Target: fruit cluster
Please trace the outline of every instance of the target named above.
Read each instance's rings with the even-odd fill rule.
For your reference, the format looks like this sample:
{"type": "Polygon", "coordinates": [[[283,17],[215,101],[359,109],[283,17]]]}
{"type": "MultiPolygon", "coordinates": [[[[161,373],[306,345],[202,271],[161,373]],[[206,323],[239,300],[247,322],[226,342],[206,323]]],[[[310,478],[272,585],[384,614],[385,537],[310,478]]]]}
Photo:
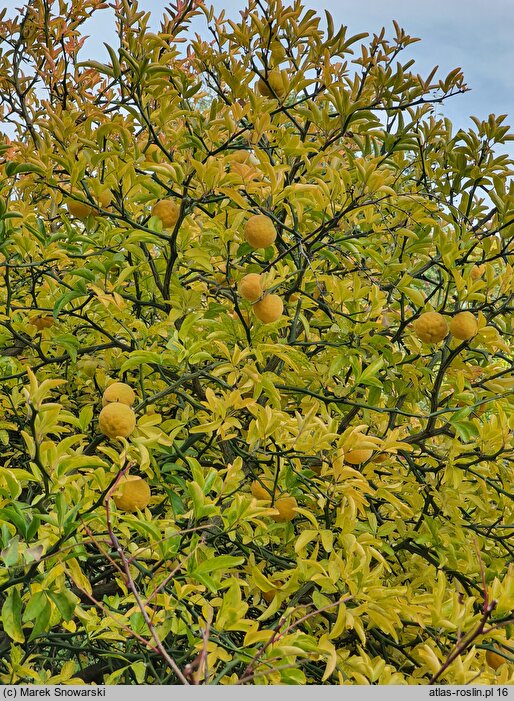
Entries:
{"type": "Polygon", "coordinates": [[[416,320],[413,325],[415,334],[422,342],[429,343],[437,343],[443,340],[450,333],[454,338],[464,341],[471,340],[478,332],[478,322],[474,315],[469,311],[462,311],[453,316],[449,323],[443,315],[438,312],[430,311],[422,314],[416,320]]]}
{"type": "Polygon", "coordinates": [[[136,424],[136,416],[132,406],[135,400],[135,393],[129,385],[121,382],[116,382],[107,387],[103,395],[102,400],[103,407],[99,415],[98,422],[100,431],[106,436],[113,439],[119,437],[127,437],[134,431],[136,424]]]}
{"type": "MultiPolygon", "coordinates": [[[[266,324],[276,322],[283,313],[284,308],[282,300],[279,295],[267,293],[264,287],[264,276],[257,273],[249,273],[240,280],[238,287],[239,293],[242,298],[252,303],[252,308],[257,319],[266,324]]],[[[252,215],[246,223],[244,233],[245,239],[250,246],[255,249],[268,247],[274,243],[277,233],[273,221],[265,215],[252,215]]]]}
{"type": "MultiPolygon", "coordinates": [[[[128,384],[121,382],[114,382],[105,389],[102,398],[103,407],[99,415],[98,422],[100,431],[109,438],[127,437],[134,431],[136,424],[136,416],[132,407],[136,398],[135,392],[128,384]]],[[[151,495],[150,487],[143,478],[133,475],[125,475],[120,480],[112,496],[117,508],[122,511],[133,512],[145,509],[150,501],[151,495]]]]}
{"type": "Polygon", "coordinates": [[[266,293],[264,286],[263,275],[256,273],[249,273],[240,280],[238,288],[240,296],[244,299],[252,303],[252,308],[255,315],[260,321],[266,324],[274,322],[278,320],[282,314],[284,309],[282,300],[279,295],[266,293]]]}

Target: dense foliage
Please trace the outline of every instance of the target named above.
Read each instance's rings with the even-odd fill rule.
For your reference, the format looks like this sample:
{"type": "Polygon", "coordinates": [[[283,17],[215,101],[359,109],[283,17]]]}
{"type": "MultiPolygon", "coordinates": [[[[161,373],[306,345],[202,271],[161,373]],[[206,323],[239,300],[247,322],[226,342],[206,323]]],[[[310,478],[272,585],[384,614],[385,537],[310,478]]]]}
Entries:
{"type": "Polygon", "coordinates": [[[353,36],[302,6],[252,0],[236,24],[189,0],[168,8],[159,33],[148,30],[149,17],[134,2],[116,0],[117,47],[108,47],[109,63],[87,61],[82,48],[87,17],[106,8],[97,0],[33,0],[17,18],[0,20],[0,117],[5,130],[0,159],[0,591],[2,615],[0,678],[1,683],[223,683],[346,684],[513,683],[514,645],[509,644],[514,596],[513,550],[514,380],[512,376],[514,196],[511,160],[500,152],[509,135],[504,116],[474,119],[474,129],[456,131],[438,114],[440,102],[467,89],[459,68],[443,78],[417,75],[407,47],[414,41],[394,22],[391,32],[353,36]],[[137,426],[127,396],[102,397],[114,380],[134,389],[137,426]],[[209,24],[204,38],[187,34],[191,18],[209,24]]]}

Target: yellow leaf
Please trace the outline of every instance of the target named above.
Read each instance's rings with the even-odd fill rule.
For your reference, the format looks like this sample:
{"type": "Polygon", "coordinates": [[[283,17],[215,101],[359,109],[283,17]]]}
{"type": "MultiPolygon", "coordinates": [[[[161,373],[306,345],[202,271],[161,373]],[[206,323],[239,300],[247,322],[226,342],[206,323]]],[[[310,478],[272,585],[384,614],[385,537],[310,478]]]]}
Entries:
{"type": "Polygon", "coordinates": [[[65,561],[65,568],[68,572],[76,586],[83,591],[89,594],[92,594],[92,589],[91,584],[87,578],[82,571],[78,562],[75,558],[71,558],[65,561]]]}

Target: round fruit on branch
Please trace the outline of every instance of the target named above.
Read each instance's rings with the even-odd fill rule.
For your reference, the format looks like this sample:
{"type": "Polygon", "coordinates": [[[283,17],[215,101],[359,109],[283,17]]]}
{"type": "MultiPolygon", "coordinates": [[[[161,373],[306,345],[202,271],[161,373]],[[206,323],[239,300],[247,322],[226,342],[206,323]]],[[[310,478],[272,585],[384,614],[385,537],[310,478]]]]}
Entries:
{"type": "Polygon", "coordinates": [[[262,322],[266,324],[268,323],[272,323],[278,320],[282,314],[284,308],[282,300],[277,294],[267,294],[264,298],[253,305],[253,310],[256,317],[262,322]]]}
{"type": "Polygon", "coordinates": [[[112,402],[118,402],[129,406],[133,405],[136,397],[133,389],[128,384],[121,382],[114,382],[105,389],[102,399],[103,406],[104,406],[112,402]]]}
{"type": "Polygon", "coordinates": [[[478,322],[474,315],[468,311],[462,311],[457,314],[451,319],[449,329],[453,337],[459,340],[471,340],[478,332],[478,322]]]}
{"type": "Polygon", "coordinates": [[[298,506],[296,499],[291,496],[285,495],[276,500],[273,506],[279,513],[271,517],[277,522],[288,522],[294,519],[297,514],[296,509],[298,506]]]}
{"type": "Polygon", "coordinates": [[[344,461],[349,464],[354,465],[359,465],[368,461],[372,457],[373,451],[370,449],[354,449],[347,452],[344,456],[344,461]]]}
{"type": "Polygon", "coordinates": [[[121,402],[112,402],[105,405],[99,414],[98,425],[101,432],[109,438],[127,437],[134,431],[136,424],[136,416],[132,408],[121,402]]]}
{"type": "Polygon", "coordinates": [[[443,340],[448,335],[449,329],[447,321],[443,315],[434,311],[430,311],[422,314],[414,323],[414,332],[420,340],[426,343],[437,343],[443,340]]]}
{"type": "Polygon", "coordinates": [[[255,302],[263,295],[263,289],[262,276],[257,273],[249,273],[241,279],[238,286],[239,293],[246,301],[255,302]]]}
{"type": "Polygon", "coordinates": [[[246,223],[244,231],[244,235],[246,240],[252,248],[256,249],[261,248],[265,248],[273,244],[276,238],[277,234],[273,221],[265,215],[259,214],[261,215],[253,215],[246,223]]]}
{"type": "Polygon", "coordinates": [[[134,512],[145,509],[150,501],[151,497],[151,491],[149,486],[145,480],[139,476],[129,475],[123,477],[118,485],[116,490],[113,495],[113,499],[118,509],[122,511],[130,512],[134,512]]]}
{"type": "Polygon", "coordinates": [[[178,204],[172,200],[168,199],[161,200],[154,205],[152,209],[152,216],[158,217],[162,223],[163,229],[173,229],[178,221],[180,213],[180,208],[178,204]]]}

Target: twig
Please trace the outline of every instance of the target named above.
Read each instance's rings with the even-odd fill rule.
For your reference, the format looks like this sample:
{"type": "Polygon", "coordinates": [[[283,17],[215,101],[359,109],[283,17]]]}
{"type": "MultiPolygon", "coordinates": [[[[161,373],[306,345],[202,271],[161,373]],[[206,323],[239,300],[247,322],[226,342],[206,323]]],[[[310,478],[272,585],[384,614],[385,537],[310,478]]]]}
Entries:
{"type": "Polygon", "coordinates": [[[169,666],[175,673],[178,679],[185,685],[189,685],[188,681],[174,660],[165,649],[157,633],[138,591],[130,572],[130,566],[122,547],[113,531],[110,515],[109,501],[111,495],[115,489],[124,471],[122,471],[108,493],[105,501],[107,528],[111,542],[118,555],[122,564],[125,575],[126,584],[133,594],[135,598],[144,620],[153,639],[157,650],[169,666]]]}
{"type": "MultiPolygon", "coordinates": [[[[158,594],[175,575],[182,567],[195,553],[200,545],[204,544],[204,539],[202,538],[192,551],[185,557],[183,561],[176,566],[164,581],[160,583],[148,597],[146,601],[147,604],[158,594]]],[[[189,530],[195,530],[194,528],[189,530]]],[[[131,557],[130,561],[133,559],[131,557]]]]}
{"type": "Polygon", "coordinates": [[[210,630],[210,621],[207,621],[205,628],[200,628],[200,632],[202,639],[202,647],[200,652],[194,660],[184,668],[184,674],[191,680],[194,685],[200,685],[201,679],[201,673],[202,667],[204,668],[203,677],[205,684],[209,684],[208,651],[208,645],[210,630]]]}
{"type": "Polygon", "coordinates": [[[310,618],[320,613],[351,600],[354,596],[349,596],[341,598],[337,601],[322,608],[316,610],[302,617],[288,626],[280,633],[280,629],[286,622],[285,615],[280,619],[277,625],[277,629],[272,634],[268,641],[261,647],[249,663],[243,673],[235,684],[240,684],[244,683],[249,673],[253,677],[253,669],[258,661],[269,647],[279,640],[301,623],[310,618]]]}
{"type": "Polygon", "coordinates": [[[486,632],[485,627],[488,621],[497,605],[497,601],[490,600],[485,577],[485,570],[476,539],[474,539],[474,544],[478,559],[483,589],[483,602],[481,619],[475,628],[463,636],[441,666],[439,670],[434,674],[428,683],[430,685],[434,684],[441,675],[446,671],[453,661],[463,653],[475,640],[486,632]]]}

